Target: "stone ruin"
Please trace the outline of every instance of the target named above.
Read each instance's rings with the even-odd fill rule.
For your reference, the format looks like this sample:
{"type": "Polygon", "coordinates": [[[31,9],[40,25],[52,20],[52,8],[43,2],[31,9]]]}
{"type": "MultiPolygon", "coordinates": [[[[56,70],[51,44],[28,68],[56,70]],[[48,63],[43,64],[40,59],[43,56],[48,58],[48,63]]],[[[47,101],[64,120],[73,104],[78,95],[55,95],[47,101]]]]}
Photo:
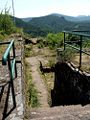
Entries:
{"type": "Polygon", "coordinates": [[[57,62],[59,63],[56,63],[54,71],[55,72],[55,76],[54,87],[52,91],[51,90],[52,106],[65,105],[70,105],[74,104],[74,105],[78,104],[85,105],[90,103],[90,74],[87,74],[75,68],[75,67],[68,63],[63,63],[57,62]]]}

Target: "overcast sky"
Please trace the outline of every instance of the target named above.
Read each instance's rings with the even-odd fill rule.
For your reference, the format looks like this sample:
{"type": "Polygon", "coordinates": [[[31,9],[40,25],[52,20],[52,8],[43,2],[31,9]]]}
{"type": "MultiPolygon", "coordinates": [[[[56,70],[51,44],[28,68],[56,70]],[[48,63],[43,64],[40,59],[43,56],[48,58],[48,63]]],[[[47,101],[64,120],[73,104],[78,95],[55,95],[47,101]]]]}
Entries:
{"type": "MultiPolygon", "coordinates": [[[[90,0],[13,0],[14,2],[15,16],[20,18],[27,17],[35,17],[47,15],[53,13],[58,13],[66,15],[74,16],[83,15],[90,15],[90,0]]],[[[6,5],[7,8],[10,8],[10,14],[14,13],[12,11],[12,0],[0,0],[0,10],[4,9],[6,5]]]]}

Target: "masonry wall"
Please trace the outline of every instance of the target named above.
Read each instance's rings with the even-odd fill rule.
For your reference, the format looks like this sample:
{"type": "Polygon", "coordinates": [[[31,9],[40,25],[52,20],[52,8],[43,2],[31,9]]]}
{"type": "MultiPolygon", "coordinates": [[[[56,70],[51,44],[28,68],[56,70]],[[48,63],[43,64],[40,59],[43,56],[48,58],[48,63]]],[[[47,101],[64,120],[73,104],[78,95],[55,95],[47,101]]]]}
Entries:
{"type": "Polygon", "coordinates": [[[67,63],[57,63],[55,66],[55,77],[54,88],[51,92],[52,102],[52,106],[63,105],[79,104],[85,105],[89,103],[90,103],[90,75],[88,74],[86,74],[74,68],[74,67],[67,63]]]}

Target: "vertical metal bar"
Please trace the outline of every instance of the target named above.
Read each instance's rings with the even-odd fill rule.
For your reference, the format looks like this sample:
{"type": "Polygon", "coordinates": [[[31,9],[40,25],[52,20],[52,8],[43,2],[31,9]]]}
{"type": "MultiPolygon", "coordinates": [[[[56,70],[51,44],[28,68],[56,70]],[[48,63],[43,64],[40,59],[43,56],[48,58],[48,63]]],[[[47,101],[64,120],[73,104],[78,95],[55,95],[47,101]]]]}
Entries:
{"type": "MultiPolygon", "coordinates": [[[[15,47],[13,42],[13,56],[14,60],[16,56],[15,53],[15,47]]],[[[17,73],[16,62],[15,63],[15,77],[17,77],[17,73]]]]}
{"type": "Polygon", "coordinates": [[[16,107],[16,104],[15,93],[13,81],[12,79],[11,84],[11,89],[12,93],[13,103],[14,107],[16,107]]]}
{"type": "Polygon", "coordinates": [[[4,89],[4,86],[2,86],[0,93],[0,103],[1,101],[4,89]]]}
{"type": "MultiPolygon", "coordinates": [[[[7,115],[8,103],[8,102],[10,91],[10,85],[12,89],[14,89],[13,86],[13,82],[12,77],[11,73],[12,75],[11,71],[10,58],[10,52],[8,55],[8,60],[7,58],[8,62],[8,66],[10,79],[8,89],[7,95],[6,99],[5,104],[3,115],[3,116],[2,120],[6,120],[5,119],[7,115]]],[[[15,94],[14,90],[12,90],[13,102],[14,106],[16,106],[15,94]]]]}
{"type": "Polygon", "coordinates": [[[11,68],[10,55],[9,53],[8,58],[8,66],[9,70],[10,74],[9,72],[10,76],[10,81],[12,92],[13,103],[16,108],[16,106],[15,93],[14,88],[12,75],[11,68]]]}
{"type": "Polygon", "coordinates": [[[64,33],[64,51],[65,49],[65,31],[64,33]]]}
{"type": "Polygon", "coordinates": [[[6,120],[5,119],[7,115],[8,106],[8,102],[10,91],[10,82],[9,82],[7,94],[6,98],[5,103],[3,114],[2,120],[6,120]]]}
{"type": "Polygon", "coordinates": [[[82,58],[82,35],[80,35],[80,53],[79,64],[79,68],[81,68],[82,58]]]}
{"type": "Polygon", "coordinates": [[[10,76],[11,76],[10,71],[11,71],[10,60],[10,52],[8,55],[8,60],[7,58],[8,62],[8,67],[10,76]]]}

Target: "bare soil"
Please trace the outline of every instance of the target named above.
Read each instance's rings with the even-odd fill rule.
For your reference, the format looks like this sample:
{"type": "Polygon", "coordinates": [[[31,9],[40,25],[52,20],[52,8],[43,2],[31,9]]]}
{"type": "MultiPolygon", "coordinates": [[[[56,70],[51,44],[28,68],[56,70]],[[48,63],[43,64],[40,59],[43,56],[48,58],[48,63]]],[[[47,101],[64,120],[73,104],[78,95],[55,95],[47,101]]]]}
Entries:
{"type": "MultiPolygon", "coordinates": [[[[38,45],[34,45],[32,50],[34,54],[33,55],[33,56],[26,58],[26,62],[27,62],[29,63],[31,72],[32,80],[38,92],[38,97],[40,105],[40,107],[45,107],[43,108],[48,107],[49,107],[48,100],[48,89],[47,84],[45,84],[45,79],[47,76],[48,75],[44,74],[44,78],[42,75],[39,68],[40,66],[40,60],[44,66],[47,66],[48,63],[51,58],[52,54],[52,51],[50,55],[50,51],[47,50],[47,48],[41,49],[40,49],[36,46],[38,45]]],[[[48,80],[48,84],[52,84],[49,82],[51,81],[53,82],[50,78],[50,80],[47,78],[46,81],[47,82],[48,79],[49,81],[48,80]]]]}
{"type": "Polygon", "coordinates": [[[34,57],[26,58],[26,60],[30,65],[31,72],[32,78],[32,80],[38,92],[38,94],[39,98],[38,96],[39,102],[41,107],[48,107],[48,103],[47,100],[48,102],[47,97],[47,88],[45,86],[44,81],[43,81],[41,76],[38,70],[39,60],[40,58],[36,56],[34,57]]]}

